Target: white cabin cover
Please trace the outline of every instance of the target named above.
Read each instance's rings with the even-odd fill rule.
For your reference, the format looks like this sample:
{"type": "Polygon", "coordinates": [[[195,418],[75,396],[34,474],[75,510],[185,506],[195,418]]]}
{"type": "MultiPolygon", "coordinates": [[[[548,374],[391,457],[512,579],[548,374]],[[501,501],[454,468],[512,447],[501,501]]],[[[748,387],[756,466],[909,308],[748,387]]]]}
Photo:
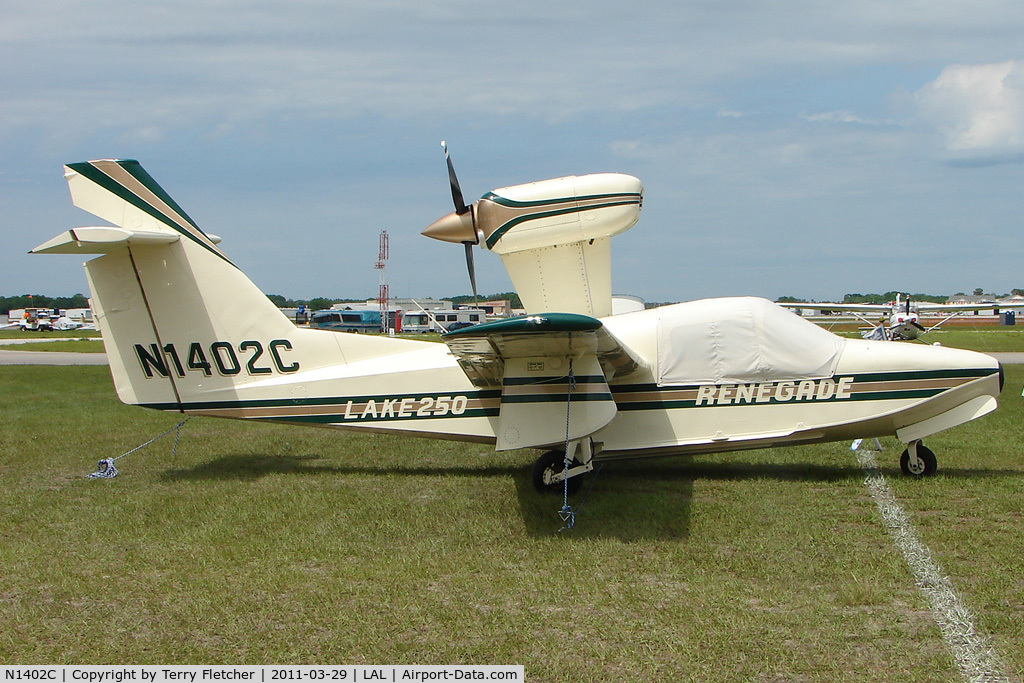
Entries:
{"type": "Polygon", "coordinates": [[[707,383],[719,384],[826,378],[832,375],[846,341],[765,299],[751,297],[707,299],[659,308],[658,331],[658,384],[662,386],[707,383]]]}

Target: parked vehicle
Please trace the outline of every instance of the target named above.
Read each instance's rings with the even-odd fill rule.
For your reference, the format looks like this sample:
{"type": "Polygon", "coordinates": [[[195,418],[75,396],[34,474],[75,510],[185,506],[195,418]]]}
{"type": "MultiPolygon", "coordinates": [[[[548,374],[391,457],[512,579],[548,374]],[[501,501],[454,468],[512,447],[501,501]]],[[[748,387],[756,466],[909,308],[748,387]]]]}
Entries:
{"type": "Polygon", "coordinates": [[[381,317],[378,310],[344,310],[328,309],[313,313],[309,323],[310,327],[316,329],[323,329],[342,332],[358,333],[379,332],[381,328],[381,317]]]}
{"type": "Polygon", "coordinates": [[[432,332],[439,333],[450,332],[486,321],[486,312],[481,309],[439,309],[426,311],[404,312],[402,325],[403,331],[413,333],[419,332],[424,333],[432,332]]]}

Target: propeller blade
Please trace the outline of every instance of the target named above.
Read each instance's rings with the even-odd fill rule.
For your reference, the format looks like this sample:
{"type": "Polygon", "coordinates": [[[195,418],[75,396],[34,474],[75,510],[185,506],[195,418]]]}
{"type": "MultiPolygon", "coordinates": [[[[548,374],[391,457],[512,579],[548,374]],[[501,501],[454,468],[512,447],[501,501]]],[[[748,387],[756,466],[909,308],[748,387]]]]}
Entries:
{"type": "Polygon", "coordinates": [[[474,243],[468,241],[463,243],[465,248],[466,259],[472,290],[474,297],[474,301],[478,298],[475,274],[475,270],[473,249],[474,243]]]}
{"type": "Polygon", "coordinates": [[[444,151],[447,165],[453,201],[457,215],[463,215],[469,211],[469,207],[466,206],[462,192],[445,141],[441,141],[441,145],[444,151]]]}

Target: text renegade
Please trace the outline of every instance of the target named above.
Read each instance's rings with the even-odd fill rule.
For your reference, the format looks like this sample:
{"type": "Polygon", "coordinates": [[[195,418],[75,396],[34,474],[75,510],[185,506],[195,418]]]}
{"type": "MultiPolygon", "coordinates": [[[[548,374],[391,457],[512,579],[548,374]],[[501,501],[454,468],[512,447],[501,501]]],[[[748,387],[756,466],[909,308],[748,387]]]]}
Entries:
{"type": "Polygon", "coordinates": [[[850,399],[854,377],[843,377],[836,379],[829,378],[818,380],[786,381],[762,383],[707,385],[699,385],[695,406],[714,406],[797,401],[816,401],[850,399]]]}

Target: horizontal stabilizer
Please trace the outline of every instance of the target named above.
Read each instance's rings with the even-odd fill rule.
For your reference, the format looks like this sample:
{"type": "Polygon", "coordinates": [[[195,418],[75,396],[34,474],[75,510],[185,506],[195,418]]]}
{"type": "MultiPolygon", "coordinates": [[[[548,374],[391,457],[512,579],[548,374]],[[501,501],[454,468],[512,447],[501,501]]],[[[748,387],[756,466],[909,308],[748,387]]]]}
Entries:
{"type": "Polygon", "coordinates": [[[34,249],[29,253],[84,254],[98,254],[109,253],[128,244],[148,244],[153,245],[174,243],[180,239],[180,235],[162,231],[127,230],[122,228],[101,226],[76,228],[62,233],[34,249]]]}
{"type": "MultiPolygon", "coordinates": [[[[228,260],[215,244],[220,240],[204,233],[137,161],[105,159],[65,165],[65,174],[75,206],[85,210],[135,235],[158,233],[183,237],[194,242],[223,259],[228,260]]],[[[107,241],[109,251],[117,245],[131,243],[135,240],[107,241]]],[[[73,249],[68,245],[69,251],[48,253],[91,253],[73,249]]]]}

